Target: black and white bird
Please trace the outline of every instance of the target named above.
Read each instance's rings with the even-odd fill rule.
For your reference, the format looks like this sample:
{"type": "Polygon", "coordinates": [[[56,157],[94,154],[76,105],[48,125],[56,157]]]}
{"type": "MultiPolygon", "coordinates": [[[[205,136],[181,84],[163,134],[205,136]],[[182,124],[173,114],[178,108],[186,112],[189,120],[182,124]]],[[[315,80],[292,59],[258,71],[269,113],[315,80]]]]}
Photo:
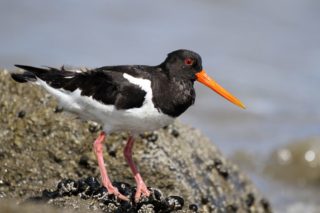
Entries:
{"type": "Polygon", "coordinates": [[[130,133],[124,152],[124,156],[130,167],[137,185],[135,197],[136,202],[143,196],[149,196],[150,193],[132,159],[132,150],[134,142],[134,136],[142,132],[155,130],[170,124],[180,115],[188,109],[195,101],[194,81],[199,81],[241,108],[246,108],[240,101],[224,89],[206,74],[202,67],[201,57],[197,53],[187,50],[177,50],[168,54],[167,58],[159,65],[155,66],[137,65],[115,66],[106,66],[85,71],[77,70],[69,70],[63,67],[59,69],[53,68],[40,68],[22,65],[15,65],[26,71],[22,73],[15,73],[11,74],[14,80],[21,83],[34,83],[44,88],[51,94],[57,98],[63,109],[75,114],[84,119],[96,121],[103,126],[103,130],[94,143],[94,150],[99,166],[103,185],[107,190],[109,194],[113,194],[120,199],[129,200],[126,196],[122,195],[109,179],[104,163],[102,142],[104,141],[106,134],[119,131],[126,131],[130,133]]]}

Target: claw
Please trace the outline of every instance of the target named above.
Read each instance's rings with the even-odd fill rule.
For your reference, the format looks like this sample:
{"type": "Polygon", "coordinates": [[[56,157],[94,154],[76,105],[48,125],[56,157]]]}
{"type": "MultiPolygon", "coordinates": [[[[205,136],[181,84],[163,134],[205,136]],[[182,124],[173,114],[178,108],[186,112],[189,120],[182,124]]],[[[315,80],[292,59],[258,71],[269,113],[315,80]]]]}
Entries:
{"type": "Polygon", "coordinates": [[[129,201],[129,198],[123,195],[119,192],[117,188],[111,185],[112,186],[104,186],[107,188],[108,194],[112,194],[117,198],[121,200],[128,201],[129,201]]]}
{"type": "Polygon", "coordinates": [[[139,182],[141,183],[137,184],[137,187],[135,195],[135,201],[136,203],[139,202],[140,198],[143,197],[149,197],[151,193],[150,192],[147,188],[147,187],[144,182],[139,182]]]}

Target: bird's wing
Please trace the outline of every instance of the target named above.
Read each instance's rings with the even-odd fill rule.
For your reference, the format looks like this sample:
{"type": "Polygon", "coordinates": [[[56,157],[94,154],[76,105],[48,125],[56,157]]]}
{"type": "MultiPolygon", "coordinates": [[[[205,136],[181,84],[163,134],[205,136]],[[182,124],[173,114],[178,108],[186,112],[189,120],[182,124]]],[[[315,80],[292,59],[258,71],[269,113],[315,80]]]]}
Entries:
{"type": "Polygon", "coordinates": [[[146,92],[141,88],[138,85],[130,83],[124,76],[125,73],[129,74],[135,74],[129,69],[126,73],[125,67],[107,67],[83,71],[77,70],[67,70],[63,67],[59,69],[55,68],[41,68],[22,65],[15,65],[18,67],[25,70],[25,72],[21,74],[13,73],[12,78],[19,82],[37,82],[39,79],[45,82],[46,84],[55,89],[73,92],[77,89],[81,91],[81,96],[85,96],[93,98],[95,100],[107,105],[114,105],[118,109],[125,109],[134,108],[142,106],[146,92]]]}

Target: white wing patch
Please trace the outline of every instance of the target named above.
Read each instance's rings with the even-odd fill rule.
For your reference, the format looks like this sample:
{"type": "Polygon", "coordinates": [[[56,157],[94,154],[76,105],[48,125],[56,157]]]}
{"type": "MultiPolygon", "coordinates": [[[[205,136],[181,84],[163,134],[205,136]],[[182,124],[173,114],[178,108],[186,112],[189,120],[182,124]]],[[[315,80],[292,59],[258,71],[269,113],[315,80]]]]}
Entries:
{"type": "Polygon", "coordinates": [[[67,79],[71,79],[75,77],[73,76],[66,76],[63,78],[67,79]]]}
{"type": "Polygon", "coordinates": [[[154,108],[154,106],[152,100],[153,93],[151,87],[151,81],[146,79],[138,78],[136,78],[128,74],[124,73],[123,76],[126,79],[131,83],[137,85],[146,92],[145,100],[143,105],[148,105],[148,107],[154,108]]]}

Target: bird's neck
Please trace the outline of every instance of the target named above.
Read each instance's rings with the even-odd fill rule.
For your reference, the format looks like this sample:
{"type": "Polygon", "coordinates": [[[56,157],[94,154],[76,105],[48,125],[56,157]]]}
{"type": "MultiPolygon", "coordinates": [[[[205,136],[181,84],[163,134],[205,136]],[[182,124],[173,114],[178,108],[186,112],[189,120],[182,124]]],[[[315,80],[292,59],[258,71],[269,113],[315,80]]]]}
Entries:
{"type": "Polygon", "coordinates": [[[162,112],[168,115],[173,117],[177,117],[181,114],[194,103],[195,99],[195,92],[193,86],[193,81],[172,77],[164,76],[156,78],[153,82],[152,88],[154,93],[153,95],[153,99],[156,108],[157,108],[162,112]]]}

